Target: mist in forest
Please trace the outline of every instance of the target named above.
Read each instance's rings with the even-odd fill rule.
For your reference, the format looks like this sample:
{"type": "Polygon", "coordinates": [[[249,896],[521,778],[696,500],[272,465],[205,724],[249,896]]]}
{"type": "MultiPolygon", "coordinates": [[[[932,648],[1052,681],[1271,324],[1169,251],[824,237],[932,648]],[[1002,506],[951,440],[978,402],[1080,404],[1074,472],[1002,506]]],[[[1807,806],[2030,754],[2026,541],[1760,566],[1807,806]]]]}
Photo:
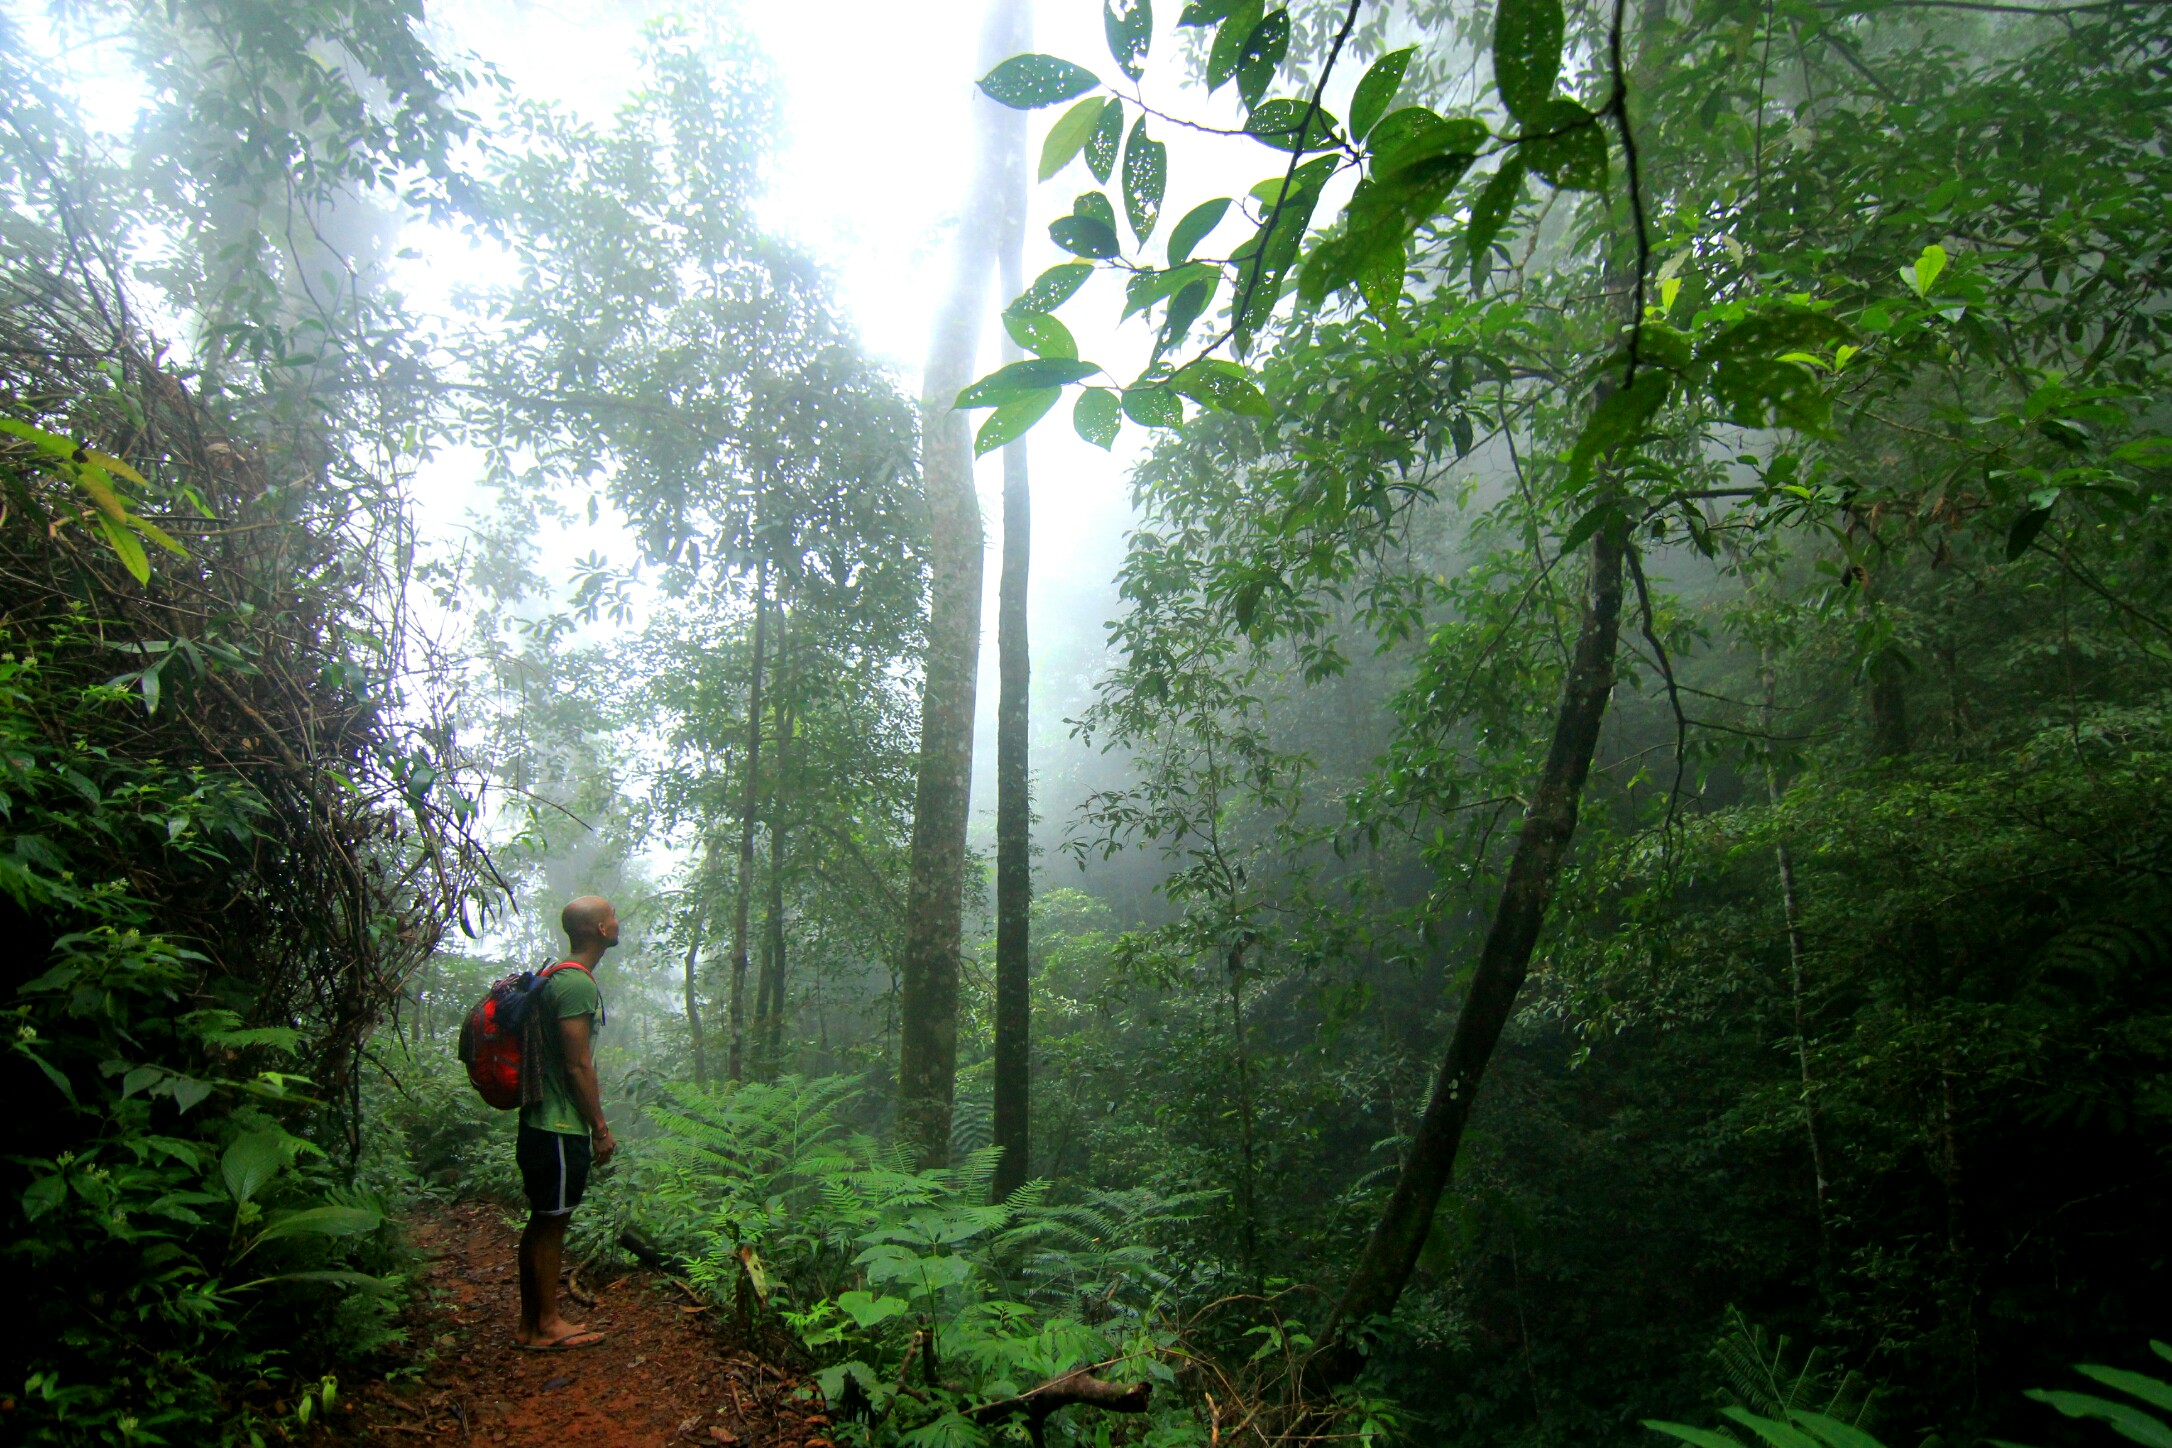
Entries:
{"type": "MultiPolygon", "coordinates": [[[[1624,1444],[1861,1448],[1911,1441],[2165,1445],[2172,1158],[2172,516],[2165,378],[2172,6],[2064,0],[947,0],[924,6],[370,0],[0,3],[0,902],[16,938],[5,1198],[35,1344],[7,1431],[37,1443],[362,1441],[489,1375],[434,1263],[455,1224],[518,1223],[516,1133],[473,1065],[481,1003],[567,955],[566,901],[605,896],[621,927],[594,968],[595,1174],[563,1234],[568,1287],[650,1279],[710,1336],[645,1412],[719,1442],[1624,1444]],[[733,1361],[797,1417],[746,1417],[733,1361]]],[[[524,1443],[542,1419],[492,1397],[475,1426],[524,1443]]]]}

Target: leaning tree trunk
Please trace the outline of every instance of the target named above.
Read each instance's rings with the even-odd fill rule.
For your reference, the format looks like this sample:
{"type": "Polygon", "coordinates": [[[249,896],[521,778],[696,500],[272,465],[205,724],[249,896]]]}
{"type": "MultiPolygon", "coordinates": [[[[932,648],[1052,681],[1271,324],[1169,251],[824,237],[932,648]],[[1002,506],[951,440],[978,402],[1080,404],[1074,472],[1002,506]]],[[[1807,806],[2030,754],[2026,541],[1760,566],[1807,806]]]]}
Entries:
{"type": "Polygon", "coordinates": [[[756,839],[764,654],[768,583],[767,561],[758,565],[748,711],[748,734],[739,846],[729,1003],[728,1079],[735,1083],[744,1079],[746,1032],[745,987],[749,964],[748,941],[756,839]]]}
{"type": "MultiPolygon", "coordinates": [[[[1004,126],[1012,113],[975,92],[976,161],[958,240],[952,283],[936,321],[923,385],[921,466],[929,529],[930,603],[899,1009],[898,1126],[901,1138],[924,1166],[947,1163],[956,1063],[959,960],[982,595],[984,541],[966,418],[952,407],[956,395],[972,378],[995,230],[1002,197],[1004,126]]],[[[981,52],[986,68],[1023,48],[1025,8],[1020,0],[992,0],[981,52]]]]}
{"type": "MultiPolygon", "coordinates": [[[[1350,1330],[1392,1312],[1416,1265],[1452,1171],[1478,1087],[1515,1005],[1576,827],[1583,793],[1613,687],[1626,561],[1631,544],[1626,519],[1617,513],[1591,539],[1580,626],[1565,674],[1546,760],[1536,782],[1451,1040],[1393,1192],[1337,1305],[1310,1373],[1314,1386],[1330,1386],[1354,1378],[1362,1363],[1350,1330]]],[[[1639,324],[1645,248],[1636,237],[1634,270],[1609,262],[1604,282],[1613,335],[1639,324]]],[[[1641,0],[1637,33],[1647,36],[1665,13],[1667,0],[1641,0]]],[[[1601,461],[1602,485],[1612,489],[1615,458],[1611,453],[1601,461]]],[[[1612,388],[1602,381],[1595,401],[1603,404],[1612,388]]]]}
{"type": "MultiPolygon", "coordinates": [[[[1030,654],[1028,629],[1031,511],[1026,440],[1022,438],[1003,449],[1003,521],[998,620],[999,694],[997,714],[996,913],[992,1143],[1003,1151],[991,1186],[998,1202],[1026,1184],[1030,1169],[1030,920],[1032,900],[1029,741],[1030,654]]],[[[998,120],[1004,131],[1003,209],[999,249],[1000,294],[1006,301],[1023,290],[1022,268],[1026,179],[1023,113],[1008,112],[998,120]]],[[[1021,360],[1021,349],[1006,336],[1003,354],[1005,362],[1021,360]]],[[[1016,37],[1021,49],[1030,44],[1030,34],[1016,37]]]]}

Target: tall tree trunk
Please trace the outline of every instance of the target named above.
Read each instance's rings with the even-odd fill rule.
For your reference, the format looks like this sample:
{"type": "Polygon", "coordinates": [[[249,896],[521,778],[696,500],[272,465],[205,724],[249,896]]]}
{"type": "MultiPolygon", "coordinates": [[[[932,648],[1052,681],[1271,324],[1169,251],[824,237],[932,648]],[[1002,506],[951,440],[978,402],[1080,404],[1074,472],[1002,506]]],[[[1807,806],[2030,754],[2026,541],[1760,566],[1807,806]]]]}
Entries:
{"type": "Polygon", "coordinates": [[[1247,941],[1241,938],[1228,947],[1226,961],[1232,1028],[1232,1042],[1238,1097],[1242,1178],[1240,1182],[1241,1246],[1247,1272],[1253,1278],[1255,1290],[1260,1290],[1256,1185],[1256,1144],[1255,1121],[1241,992],[1247,941]]]}
{"type": "Polygon", "coordinates": [[[753,887],[759,775],[764,654],[768,587],[768,566],[766,560],[758,565],[748,711],[748,733],[738,861],[729,1004],[728,1080],[736,1083],[744,1079],[746,1032],[745,987],[749,964],[748,945],[751,897],[753,887]]]}
{"type": "MultiPolygon", "coordinates": [[[[1814,1201],[1819,1237],[1819,1280],[1821,1292],[1828,1291],[1832,1260],[1829,1193],[1830,1179],[1824,1148],[1815,1082],[1807,1047],[1807,1010],[1805,996],[1805,944],[1800,923],[1799,895],[1791,855],[1784,837],[1775,841],[1774,849],[1788,950],[1795,1054],[1797,1059],[1805,1135],[1814,1175],[1814,1201]]],[[[1768,730],[1775,711],[1775,676],[1769,657],[1761,662],[1768,730]]],[[[1768,800],[1776,809],[1782,796],[1770,744],[1764,749],[1768,800]]]]}
{"type": "Polygon", "coordinates": [[[713,826],[705,835],[699,865],[692,884],[687,919],[688,942],[684,962],[683,999],[692,1050],[695,1080],[698,1087],[706,1087],[708,1078],[704,1034],[699,1002],[698,967],[706,913],[702,902],[713,864],[717,839],[716,831],[713,826]]]}
{"type": "Polygon", "coordinates": [[[786,949],[783,889],[788,848],[787,795],[794,715],[794,679],[791,662],[789,613],[780,606],[773,710],[776,741],[775,783],[772,791],[769,827],[770,851],[764,949],[757,1004],[759,1075],[764,1080],[774,1079],[780,1065],[785,993],[786,949]]]}
{"type": "MultiPolygon", "coordinates": [[[[1030,924],[1032,900],[1029,729],[1030,655],[1028,625],[1031,519],[1027,442],[1022,438],[1003,449],[1003,519],[998,621],[999,685],[996,776],[996,914],[993,1091],[993,1144],[1003,1151],[993,1179],[993,1195],[998,1202],[1026,1184],[1030,1171],[1030,924]]],[[[1004,145],[1004,207],[999,245],[1000,294],[1004,302],[1023,291],[1022,265],[1027,172],[1021,119],[1017,143],[1004,145]]],[[[1022,350],[1006,335],[1002,353],[1006,362],[1021,360],[1022,350]]],[[[1030,45],[1030,33],[1017,37],[1021,49],[1030,45]]]]}
{"type": "MultiPolygon", "coordinates": [[[[976,161],[958,237],[952,284],[937,317],[924,379],[921,464],[929,527],[930,601],[904,948],[900,964],[898,1126],[901,1138],[924,1166],[947,1162],[955,1077],[959,961],[984,562],[984,542],[967,420],[952,407],[957,393],[971,381],[1003,191],[1004,149],[1023,144],[1023,117],[975,93],[976,161]]],[[[1024,48],[1025,7],[1020,0],[992,0],[980,54],[984,70],[1024,48]]]]}

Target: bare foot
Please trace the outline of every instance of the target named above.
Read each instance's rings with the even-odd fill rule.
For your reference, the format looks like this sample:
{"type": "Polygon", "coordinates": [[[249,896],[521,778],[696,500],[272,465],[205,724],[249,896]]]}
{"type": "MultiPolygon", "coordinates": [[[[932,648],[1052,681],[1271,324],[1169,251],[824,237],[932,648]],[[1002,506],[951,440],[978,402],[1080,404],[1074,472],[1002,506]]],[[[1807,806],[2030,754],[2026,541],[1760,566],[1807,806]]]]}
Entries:
{"type": "Polygon", "coordinates": [[[601,1337],[581,1324],[571,1323],[557,1315],[540,1324],[534,1332],[516,1329],[515,1342],[522,1346],[568,1345],[567,1339],[583,1336],[601,1337]]]}

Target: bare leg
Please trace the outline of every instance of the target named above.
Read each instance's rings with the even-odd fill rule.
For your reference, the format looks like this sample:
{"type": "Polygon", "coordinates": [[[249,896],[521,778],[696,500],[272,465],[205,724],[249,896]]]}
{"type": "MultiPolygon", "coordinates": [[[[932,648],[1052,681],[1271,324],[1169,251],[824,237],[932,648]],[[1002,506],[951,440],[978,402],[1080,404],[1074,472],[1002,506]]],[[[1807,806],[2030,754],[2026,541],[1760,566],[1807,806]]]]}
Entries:
{"type": "Polygon", "coordinates": [[[524,1344],[553,1343],[588,1331],[582,1325],[567,1322],[557,1314],[558,1279],[562,1263],[564,1237],[571,1215],[532,1214],[521,1236],[518,1256],[521,1315],[515,1341],[524,1344]]]}

